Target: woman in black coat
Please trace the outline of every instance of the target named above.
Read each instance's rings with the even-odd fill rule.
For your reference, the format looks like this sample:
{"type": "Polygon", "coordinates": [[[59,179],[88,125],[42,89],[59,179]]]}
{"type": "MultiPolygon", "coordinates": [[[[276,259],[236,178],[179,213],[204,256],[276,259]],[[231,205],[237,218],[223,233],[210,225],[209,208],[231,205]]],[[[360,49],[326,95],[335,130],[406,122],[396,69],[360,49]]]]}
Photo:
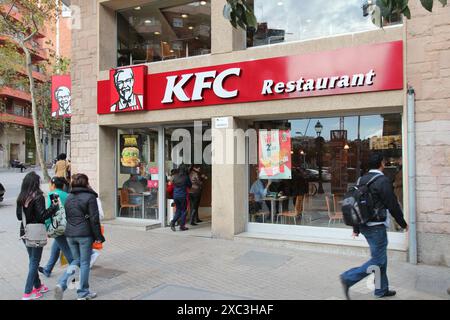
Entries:
{"type": "Polygon", "coordinates": [[[77,174],[72,177],[71,187],[71,191],[65,202],[65,207],[67,223],[65,233],[74,260],[58,282],[55,291],[55,298],[59,300],[63,299],[63,292],[67,289],[69,277],[75,272],[77,267],[80,268],[80,283],[77,292],[79,300],[86,300],[95,298],[97,295],[89,290],[89,282],[90,262],[92,251],[92,246],[94,242],[104,242],[105,240],[101,232],[99,212],[97,201],[98,194],[90,188],[87,175],[82,174],[77,174]]]}
{"type": "MultiPolygon", "coordinates": [[[[53,216],[58,209],[58,206],[52,204],[47,210],[46,208],[44,195],[40,188],[40,178],[34,171],[27,174],[22,182],[21,191],[17,199],[16,215],[18,220],[22,222],[20,226],[20,237],[24,236],[23,214],[25,216],[26,224],[44,224],[45,220],[53,216]]],[[[48,292],[48,288],[41,282],[38,273],[38,269],[42,255],[43,247],[27,247],[27,250],[29,258],[29,269],[24,292],[22,300],[34,300],[42,297],[42,293],[48,292]]]]}

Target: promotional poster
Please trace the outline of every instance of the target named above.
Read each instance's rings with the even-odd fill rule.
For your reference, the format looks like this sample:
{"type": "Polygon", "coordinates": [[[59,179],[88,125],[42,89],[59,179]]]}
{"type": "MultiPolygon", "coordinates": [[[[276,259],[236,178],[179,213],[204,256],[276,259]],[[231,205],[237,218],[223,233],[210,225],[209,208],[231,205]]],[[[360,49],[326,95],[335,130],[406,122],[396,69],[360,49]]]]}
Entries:
{"type": "Polygon", "coordinates": [[[138,134],[120,134],[120,174],[139,174],[140,172],[141,159],[142,147],[142,136],[138,134]]]}
{"type": "Polygon", "coordinates": [[[292,167],[291,160],[291,139],[289,130],[259,130],[259,179],[291,179],[292,175],[291,168],[292,167]]]}

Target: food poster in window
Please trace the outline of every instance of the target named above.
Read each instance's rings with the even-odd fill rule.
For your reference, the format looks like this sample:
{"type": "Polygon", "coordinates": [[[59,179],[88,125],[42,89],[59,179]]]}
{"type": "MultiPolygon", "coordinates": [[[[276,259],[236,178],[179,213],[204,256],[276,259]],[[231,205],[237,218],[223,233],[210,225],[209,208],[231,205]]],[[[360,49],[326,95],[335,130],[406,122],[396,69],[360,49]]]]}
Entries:
{"type": "Polygon", "coordinates": [[[289,130],[259,130],[259,179],[291,179],[291,165],[292,167],[291,158],[291,139],[289,130]]]}
{"type": "Polygon", "coordinates": [[[142,152],[143,142],[141,134],[120,134],[120,174],[140,174],[140,171],[142,159],[142,152]]]}

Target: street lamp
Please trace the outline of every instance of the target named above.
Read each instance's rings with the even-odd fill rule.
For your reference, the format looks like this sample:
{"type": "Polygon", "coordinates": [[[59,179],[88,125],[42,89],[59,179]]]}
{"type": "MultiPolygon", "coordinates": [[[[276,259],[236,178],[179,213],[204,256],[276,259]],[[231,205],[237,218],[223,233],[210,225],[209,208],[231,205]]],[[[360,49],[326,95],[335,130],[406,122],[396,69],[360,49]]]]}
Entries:
{"type": "Polygon", "coordinates": [[[323,137],[321,137],[321,133],[323,128],[323,126],[318,120],[315,126],[315,127],[314,126],[317,136],[316,141],[316,145],[318,149],[318,157],[317,162],[319,169],[319,175],[318,179],[319,181],[318,194],[323,194],[324,190],[322,184],[322,145],[324,141],[323,137]]]}

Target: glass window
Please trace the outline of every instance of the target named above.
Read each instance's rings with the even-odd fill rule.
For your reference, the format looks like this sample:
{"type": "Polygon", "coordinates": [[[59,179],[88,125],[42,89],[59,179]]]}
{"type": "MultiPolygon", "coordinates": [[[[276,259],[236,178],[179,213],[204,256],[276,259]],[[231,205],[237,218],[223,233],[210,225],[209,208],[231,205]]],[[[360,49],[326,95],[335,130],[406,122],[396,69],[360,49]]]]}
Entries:
{"type": "MultiPolygon", "coordinates": [[[[364,17],[362,6],[365,1],[361,0],[337,0],[333,1],[327,0],[304,1],[292,0],[249,0],[250,4],[253,5],[255,15],[258,22],[258,26],[256,30],[252,29],[247,34],[247,46],[250,47],[285,42],[304,40],[341,34],[361,31],[374,30],[378,28],[371,22],[371,16],[364,17]]],[[[401,23],[401,18],[397,15],[386,21],[384,21],[384,25],[396,24],[401,23]]]]}
{"type": "Polygon", "coordinates": [[[211,8],[210,1],[181,1],[174,1],[178,5],[170,7],[162,7],[162,1],[119,11],[117,15],[118,33],[118,66],[122,66],[195,56],[202,55],[210,53],[211,45],[211,8]]]}
{"type": "Polygon", "coordinates": [[[136,129],[132,130],[118,130],[118,177],[117,181],[118,197],[118,217],[159,220],[158,189],[160,178],[158,164],[158,131],[155,129],[136,129]]]}
{"type": "MultiPolygon", "coordinates": [[[[249,216],[250,222],[290,224],[324,227],[349,228],[344,224],[340,207],[344,193],[357,182],[358,178],[368,172],[368,157],[371,152],[382,152],[386,161],[384,174],[390,178],[393,184],[395,193],[401,205],[403,204],[402,172],[402,123],[400,114],[385,114],[381,115],[299,119],[282,121],[271,121],[255,122],[254,127],[258,133],[258,165],[250,165],[249,216]]],[[[391,219],[390,231],[396,231],[397,224],[391,219]]]]}

